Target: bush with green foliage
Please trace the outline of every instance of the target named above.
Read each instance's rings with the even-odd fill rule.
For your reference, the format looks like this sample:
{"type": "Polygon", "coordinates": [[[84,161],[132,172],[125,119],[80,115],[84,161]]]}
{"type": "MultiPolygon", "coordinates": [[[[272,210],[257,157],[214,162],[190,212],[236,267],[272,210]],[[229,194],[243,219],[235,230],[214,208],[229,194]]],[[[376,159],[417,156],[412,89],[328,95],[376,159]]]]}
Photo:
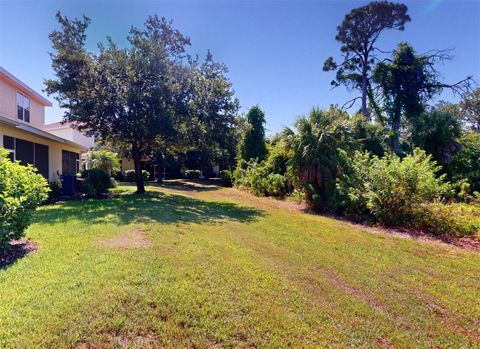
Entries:
{"type": "Polygon", "coordinates": [[[282,175],[269,172],[267,167],[265,167],[264,162],[259,163],[253,158],[252,160],[245,162],[235,170],[234,174],[235,182],[235,186],[249,191],[258,196],[273,196],[280,197],[286,195],[286,177],[282,175]]]}
{"type": "Polygon", "coordinates": [[[83,170],[80,175],[81,179],[80,191],[90,197],[97,197],[108,192],[108,189],[113,188],[115,184],[107,173],[99,169],[91,169],[87,170],[83,170]]]}
{"type": "Polygon", "coordinates": [[[422,207],[421,214],[418,220],[418,227],[427,232],[437,235],[447,234],[453,236],[472,236],[480,234],[480,205],[471,204],[455,203],[445,204],[441,202],[428,203],[422,207]]]}
{"type": "Polygon", "coordinates": [[[18,163],[13,163],[8,157],[8,152],[0,147],[0,249],[6,249],[11,241],[22,237],[26,229],[30,224],[33,211],[43,202],[47,200],[49,190],[47,181],[42,175],[38,174],[36,169],[32,165],[23,166],[18,163]]]}
{"type": "Polygon", "coordinates": [[[384,155],[390,141],[390,134],[387,128],[379,123],[372,123],[366,120],[364,116],[360,114],[355,114],[352,118],[351,122],[352,124],[352,133],[353,137],[360,145],[362,150],[367,151],[373,155],[382,156],[384,155]]]}
{"type": "Polygon", "coordinates": [[[344,171],[337,185],[341,199],[340,203],[348,213],[356,213],[367,214],[377,222],[387,225],[400,225],[410,227],[416,226],[422,213],[422,207],[447,193],[450,185],[444,181],[444,175],[437,177],[436,173],[441,169],[424,151],[417,148],[409,155],[402,159],[395,155],[387,155],[382,158],[357,151],[352,159],[343,152],[344,164],[344,171]]]}
{"type": "Polygon", "coordinates": [[[431,154],[434,160],[441,164],[446,164],[450,162],[455,154],[462,148],[457,140],[461,134],[461,129],[460,122],[453,115],[449,113],[433,111],[429,113],[422,113],[416,117],[409,120],[411,134],[411,138],[413,146],[418,147],[426,151],[427,154],[431,154]]]}
{"type": "Polygon", "coordinates": [[[201,171],[199,170],[186,170],[185,173],[186,178],[191,179],[196,179],[200,178],[201,174],[201,171]]]}
{"type": "Polygon", "coordinates": [[[59,180],[55,180],[51,182],[49,182],[49,190],[50,188],[49,197],[49,201],[52,201],[59,198],[62,194],[63,190],[62,186],[62,182],[59,180]]]}
{"type": "Polygon", "coordinates": [[[233,183],[233,172],[230,170],[222,170],[224,171],[220,171],[220,176],[222,180],[223,185],[227,187],[232,187],[233,183]]]}
{"type": "Polygon", "coordinates": [[[465,181],[469,182],[469,193],[480,192],[480,132],[468,132],[459,139],[459,143],[462,145],[462,149],[455,155],[450,163],[445,166],[449,179],[454,182],[465,181]]]}
{"type": "MultiPolygon", "coordinates": [[[[127,170],[125,171],[124,180],[126,182],[134,182],[136,181],[136,177],[135,170],[127,170]]],[[[150,177],[150,173],[148,171],[144,170],[142,170],[142,174],[144,181],[148,181],[150,177]]]]}
{"type": "Polygon", "coordinates": [[[119,172],[120,170],[120,161],[118,158],[117,154],[111,151],[104,149],[98,149],[100,150],[95,150],[87,152],[87,162],[89,162],[92,168],[100,169],[105,172],[110,176],[119,172]]]}

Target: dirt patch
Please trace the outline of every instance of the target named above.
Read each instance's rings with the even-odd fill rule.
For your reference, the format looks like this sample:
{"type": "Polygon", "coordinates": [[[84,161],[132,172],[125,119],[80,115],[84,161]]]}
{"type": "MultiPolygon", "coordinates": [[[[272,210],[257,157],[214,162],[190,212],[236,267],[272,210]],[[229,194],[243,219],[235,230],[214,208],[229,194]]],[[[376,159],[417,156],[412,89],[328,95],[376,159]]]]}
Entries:
{"type": "Polygon", "coordinates": [[[114,238],[104,241],[100,241],[100,246],[106,248],[134,249],[146,249],[151,247],[152,245],[151,243],[140,228],[135,228],[132,230],[119,235],[114,238]]]}
{"type": "Polygon", "coordinates": [[[356,287],[351,286],[337,274],[332,271],[325,270],[322,275],[323,275],[337,288],[353,296],[362,300],[371,306],[376,309],[381,309],[382,306],[373,296],[369,295],[360,289],[356,287]]]}
{"type": "Polygon", "coordinates": [[[32,253],[38,250],[38,245],[32,241],[27,239],[19,239],[21,240],[11,241],[9,248],[5,251],[0,251],[0,269],[3,269],[14,263],[19,259],[25,256],[30,253],[32,253]]]}

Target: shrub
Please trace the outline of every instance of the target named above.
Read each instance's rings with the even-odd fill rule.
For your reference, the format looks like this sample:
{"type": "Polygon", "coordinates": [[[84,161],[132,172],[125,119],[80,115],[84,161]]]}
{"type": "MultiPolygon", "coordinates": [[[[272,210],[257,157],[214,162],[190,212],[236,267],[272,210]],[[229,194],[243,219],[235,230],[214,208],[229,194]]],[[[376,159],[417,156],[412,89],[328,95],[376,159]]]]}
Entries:
{"type": "Polygon", "coordinates": [[[444,182],[444,176],[438,177],[434,174],[441,169],[423,150],[414,149],[413,153],[402,159],[395,155],[388,155],[382,158],[364,153],[356,152],[353,158],[349,159],[344,152],[345,170],[337,185],[341,199],[341,203],[347,212],[354,213],[367,214],[380,223],[388,225],[399,225],[415,227],[422,212],[422,207],[446,193],[449,188],[449,184],[444,182]]]}
{"type": "Polygon", "coordinates": [[[259,196],[284,196],[286,192],[286,180],[285,176],[278,174],[268,173],[268,169],[264,166],[263,162],[259,164],[254,158],[248,162],[243,162],[242,165],[237,168],[234,173],[235,181],[235,185],[240,188],[247,190],[259,196]]]}
{"type": "Polygon", "coordinates": [[[291,194],[290,194],[288,198],[293,201],[300,204],[301,203],[305,200],[305,192],[301,190],[296,189],[295,188],[291,194]]]}
{"type": "Polygon", "coordinates": [[[191,179],[198,179],[200,177],[201,173],[201,171],[199,170],[186,170],[185,173],[186,178],[191,179]]]}
{"type": "Polygon", "coordinates": [[[150,172],[146,171],[147,170],[142,170],[142,174],[144,181],[148,181],[150,178],[150,172]]]}
{"type": "MultiPolygon", "coordinates": [[[[136,182],[136,179],[135,170],[127,170],[125,171],[124,180],[127,182],[136,182]]],[[[150,177],[150,173],[148,171],[144,170],[142,170],[142,174],[144,181],[148,181],[150,177]]]]}
{"type": "Polygon", "coordinates": [[[280,197],[286,195],[286,180],[285,176],[278,174],[269,174],[260,182],[262,187],[260,189],[265,196],[271,196],[280,197]]]}
{"type": "Polygon", "coordinates": [[[87,154],[87,160],[91,165],[92,169],[93,168],[99,169],[105,172],[109,175],[115,174],[120,171],[120,161],[118,158],[116,153],[103,149],[99,150],[89,151],[87,154]]]}
{"type": "Polygon", "coordinates": [[[433,234],[439,235],[446,234],[454,236],[472,236],[480,233],[480,206],[454,203],[446,204],[439,202],[435,202],[424,206],[419,219],[419,227],[424,230],[433,234]]]}
{"type": "Polygon", "coordinates": [[[224,186],[231,187],[233,184],[233,174],[231,170],[224,170],[219,172],[224,186]]]}
{"type": "Polygon", "coordinates": [[[453,160],[446,166],[446,170],[450,179],[453,181],[468,181],[470,185],[469,189],[470,193],[480,190],[480,133],[476,132],[469,132],[462,136],[459,141],[463,148],[453,157],[453,160]]]}
{"type": "Polygon", "coordinates": [[[59,198],[61,196],[63,188],[62,187],[62,182],[59,180],[54,180],[56,181],[49,182],[49,188],[50,190],[48,198],[49,198],[49,201],[52,201],[59,198]]]}
{"type": "Polygon", "coordinates": [[[107,193],[108,189],[112,188],[114,187],[114,183],[111,179],[108,174],[103,171],[99,169],[92,169],[88,170],[82,170],[81,175],[82,180],[80,188],[83,193],[90,197],[97,197],[103,194],[107,193]]]}
{"type": "Polygon", "coordinates": [[[32,165],[24,166],[17,163],[12,163],[4,149],[0,149],[0,249],[6,249],[10,241],[22,237],[26,228],[30,225],[32,213],[41,203],[47,199],[49,190],[47,181],[42,175],[38,174],[36,169],[32,165]]]}

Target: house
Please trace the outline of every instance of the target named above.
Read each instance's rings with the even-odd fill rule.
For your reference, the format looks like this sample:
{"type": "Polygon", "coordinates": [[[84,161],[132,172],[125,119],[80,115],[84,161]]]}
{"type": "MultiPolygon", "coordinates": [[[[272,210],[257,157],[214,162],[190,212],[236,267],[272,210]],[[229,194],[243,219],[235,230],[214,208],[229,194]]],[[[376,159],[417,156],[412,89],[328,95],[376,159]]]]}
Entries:
{"type": "Polygon", "coordinates": [[[73,175],[78,173],[80,154],[88,150],[86,146],[45,131],[45,107],[51,107],[50,102],[6,70],[0,66],[0,146],[10,151],[10,158],[24,164],[33,164],[41,174],[51,181],[59,179],[60,175],[73,175]]]}
{"type": "Polygon", "coordinates": [[[73,128],[71,122],[56,122],[54,123],[48,124],[43,127],[44,130],[52,134],[65,139],[69,140],[73,142],[81,145],[89,150],[93,148],[95,144],[95,138],[93,137],[87,136],[82,133],[75,128],[73,128]]]}

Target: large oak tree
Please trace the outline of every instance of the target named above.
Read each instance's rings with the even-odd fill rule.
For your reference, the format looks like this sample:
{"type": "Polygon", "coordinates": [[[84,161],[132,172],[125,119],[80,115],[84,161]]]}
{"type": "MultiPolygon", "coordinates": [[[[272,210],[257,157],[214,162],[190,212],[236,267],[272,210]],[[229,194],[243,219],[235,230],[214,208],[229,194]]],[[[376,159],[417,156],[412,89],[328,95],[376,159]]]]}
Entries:
{"type": "Polygon", "coordinates": [[[63,120],[71,122],[81,131],[88,135],[93,135],[106,142],[126,149],[135,163],[137,191],[142,194],[145,190],[140,163],[160,144],[176,143],[184,146],[187,141],[198,138],[186,136],[199,129],[214,132],[232,120],[238,104],[233,98],[233,91],[229,82],[219,71],[209,54],[205,63],[200,65],[185,53],[191,40],[172,27],[171,21],[154,16],[148,18],[143,29],[131,28],[127,48],[121,48],[109,38],[105,44],[98,44],[98,53],[89,52],[85,47],[87,30],[90,20],[86,17],[71,20],[58,13],[57,18],[61,28],[51,33],[50,37],[54,51],[51,55],[56,78],[46,81],[46,92],[54,94],[61,107],[67,109],[63,120]],[[205,71],[214,70],[209,76],[205,71]],[[200,75],[202,81],[196,83],[200,75]]]}

